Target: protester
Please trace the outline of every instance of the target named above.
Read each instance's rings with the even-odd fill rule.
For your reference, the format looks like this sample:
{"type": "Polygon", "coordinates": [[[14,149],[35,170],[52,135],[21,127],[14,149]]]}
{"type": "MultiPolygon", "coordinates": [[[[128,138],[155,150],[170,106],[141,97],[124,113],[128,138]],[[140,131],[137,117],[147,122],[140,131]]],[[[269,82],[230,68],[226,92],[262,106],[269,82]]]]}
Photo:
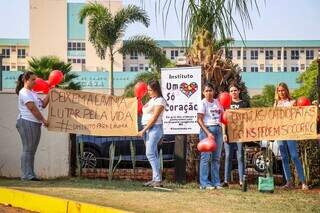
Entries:
{"type": "Polygon", "coordinates": [[[18,98],[18,105],[19,113],[16,126],[21,138],[23,148],[21,158],[21,179],[23,180],[40,181],[37,177],[34,172],[34,159],[37,148],[40,140],[41,132],[41,128],[42,124],[47,127],[48,126],[48,122],[41,113],[42,109],[46,107],[49,101],[49,97],[48,95],[42,100],[32,89],[35,83],[36,75],[32,72],[28,71],[20,75],[18,79],[16,89],[16,93],[19,97],[18,98]]]}
{"type": "Polygon", "coordinates": [[[162,118],[164,109],[166,102],[164,98],[162,97],[162,93],[160,85],[158,81],[154,80],[148,83],[148,93],[150,100],[144,105],[142,109],[143,113],[141,123],[142,121],[143,129],[137,135],[144,137],[145,144],[146,148],[146,155],[152,168],[152,180],[144,184],[144,186],[148,186],[157,187],[162,186],[162,179],[160,169],[160,160],[158,150],[158,145],[163,135],[163,131],[162,118]]]}
{"type": "MultiPolygon", "coordinates": [[[[237,149],[237,160],[238,164],[239,182],[240,186],[242,186],[243,182],[243,177],[245,169],[244,161],[244,157],[243,144],[238,142],[239,143],[229,143],[229,141],[225,141],[224,143],[225,155],[224,183],[221,185],[224,187],[228,187],[230,179],[232,168],[232,155],[234,150],[237,149]]],[[[232,101],[230,107],[230,109],[235,109],[246,108],[250,107],[249,103],[246,101],[240,99],[240,94],[241,92],[239,87],[235,84],[231,84],[229,87],[229,91],[232,101]]]]}
{"type": "MultiPolygon", "coordinates": [[[[298,153],[297,145],[296,141],[292,140],[286,140],[280,141],[278,140],[279,149],[281,155],[283,168],[285,176],[287,183],[282,187],[288,189],[293,188],[292,180],[289,162],[289,154],[295,165],[298,175],[299,178],[302,183],[302,189],[307,191],[308,187],[305,182],[305,178],[303,169],[298,153]]],[[[295,105],[295,100],[292,99],[290,95],[288,87],[285,83],[282,82],[278,84],[278,85],[275,92],[275,101],[274,106],[277,107],[290,107],[295,105]]]]}
{"type": "Polygon", "coordinates": [[[202,152],[200,162],[200,189],[222,189],[219,175],[220,161],[223,139],[226,140],[227,136],[223,134],[224,130],[224,126],[221,122],[221,116],[224,111],[223,107],[221,106],[219,102],[215,97],[218,92],[216,88],[210,83],[205,83],[203,92],[204,98],[199,105],[197,122],[201,126],[199,137],[200,141],[206,138],[214,138],[217,146],[216,150],[212,152],[202,152]],[[211,166],[210,170],[211,176],[211,182],[208,177],[209,173],[209,161],[211,158],[211,166]]]}

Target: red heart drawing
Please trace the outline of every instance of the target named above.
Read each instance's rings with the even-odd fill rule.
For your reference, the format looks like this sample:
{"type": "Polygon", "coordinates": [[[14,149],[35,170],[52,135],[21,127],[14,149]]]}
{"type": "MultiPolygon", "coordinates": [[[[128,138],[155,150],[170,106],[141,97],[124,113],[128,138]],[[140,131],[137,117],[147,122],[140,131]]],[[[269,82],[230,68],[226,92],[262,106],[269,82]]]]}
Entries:
{"type": "Polygon", "coordinates": [[[193,82],[189,84],[188,84],[184,82],[185,83],[181,83],[180,86],[180,91],[189,98],[198,90],[198,86],[197,83],[193,82]]]}

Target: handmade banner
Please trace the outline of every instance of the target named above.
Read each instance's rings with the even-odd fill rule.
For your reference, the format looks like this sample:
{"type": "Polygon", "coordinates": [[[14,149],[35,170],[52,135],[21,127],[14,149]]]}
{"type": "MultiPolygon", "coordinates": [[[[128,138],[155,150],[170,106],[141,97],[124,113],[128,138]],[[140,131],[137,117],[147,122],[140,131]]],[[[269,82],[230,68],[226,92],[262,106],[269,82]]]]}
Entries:
{"type": "Polygon", "coordinates": [[[255,108],[232,110],[227,110],[228,134],[228,138],[230,142],[244,142],[264,140],[296,140],[313,139],[317,138],[317,110],[316,106],[307,106],[303,107],[281,107],[259,108],[255,108]]]}
{"type": "Polygon", "coordinates": [[[136,98],[130,98],[111,96],[99,93],[94,93],[71,90],[52,89],[50,92],[50,102],[48,116],[49,126],[47,130],[63,132],[105,136],[136,136],[138,131],[137,122],[137,102],[136,98]]]}
{"type": "Polygon", "coordinates": [[[165,108],[163,119],[164,133],[167,134],[199,134],[199,126],[197,122],[197,116],[198,104],[201,100],[201,67],[182,67],[180,68],[165,68],[161,69],[161,74],[162,90],[163,96],[166,100],[167,104],[165,108]]]}

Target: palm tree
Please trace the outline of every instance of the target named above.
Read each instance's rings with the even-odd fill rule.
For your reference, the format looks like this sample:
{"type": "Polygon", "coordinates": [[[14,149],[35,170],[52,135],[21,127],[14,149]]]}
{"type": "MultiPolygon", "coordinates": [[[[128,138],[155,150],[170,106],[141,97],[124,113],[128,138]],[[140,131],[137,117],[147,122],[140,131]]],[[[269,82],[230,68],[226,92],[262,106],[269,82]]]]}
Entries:
{"type": "MultiPolygon", "coordinates": [[[[245,85],[241,79],[240,72],[241,70],[238,65],[233,64],[231,60],[223,58],[223,47],[228,48],[232,41],[231,39],[234,28],[242,37],[241,32],[234,19],[235,12],[239,15],[245,32],[245,26],[253,27],[252,26],[249,10],[249,7],[255,7],[259,12],[256,0],[183,0],[181,4],[181,13],[180,18],[181,28],[185,33],[186,44],[190,47],[187,51],[187,56],[190,66],[202,66],[202,86],[204,82],[211,82],[220,87],[220,90],[227,90],[228,86],[231,82],[237,82],[245,93],[245,98],[248,98],[245,85]]],[[[190,135],[187,140],[188,144],[187,151],[187,176],[194,180],[196,173],[198,154],[196,147],[199,139],[194,135],[190,135]]],[[[167,22],[168,12],[172,8],[177,12],[177,0],[159,0],[156,6],[156,10],[161,11],[165,27],[167,22]]]]}
{"type": "Polygon", "coordinates": [[[87,16],[89,19],[88,23],[89,33],[89,40],[95,48],[98,56],[102,59],[105,59],[107,52],[111,65],[110,64],[109,80],[110,94],[114,95],[113,82],[113,73],[114,55],[117,53],[124,54],[128,54],[133,51],[136,51],[140,54],[144,54],[147,56],[152,56],[156,57],[161,55],[161,49],[157,47],[155,43],[152,39],[145,36],[135,36],[131,38],[126,42],[123,43],[122,46],[117,49],[117,45],[119,45],[121,40],[123,37],[128,24],[136,22],[139,22],[148,27],[150,22],[149,17],[143,9],[133,5],[129,5],[119,11],[113,16],[109,9],[98,3],[89,3],[81,9],[79,16],[81,24],[87,16]]]}
{"type": "Polygon", "coordinates": [[[28,62],[29,67],[30,71],[34,72],[37,76],[45,80],[47,80],[49,76],[51,71],[55,70],[59,70],[63,72],[64,76],[63,80],[57,87],[68,89],[78,90],[82,89],[80,83],[73,83],[75,82],[71,81],[79,76],[75,74],[70,72],[72,67],[71,63],[66,63],[55,56],[44,56],[39,58],[32,57],[28,62]]]}

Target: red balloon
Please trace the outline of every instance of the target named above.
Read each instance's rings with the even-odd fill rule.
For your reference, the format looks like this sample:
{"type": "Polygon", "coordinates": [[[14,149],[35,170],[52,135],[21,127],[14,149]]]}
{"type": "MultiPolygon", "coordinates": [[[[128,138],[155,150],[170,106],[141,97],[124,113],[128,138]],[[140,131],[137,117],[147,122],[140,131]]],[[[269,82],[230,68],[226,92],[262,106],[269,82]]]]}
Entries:
{"type": "Polygon", "coordinates": [[[58,85],[63,79],[64,75],[63,75],[62,71],[58,70],[52,70],[54,71],[50,72],[48,80],[49,85],[52,86],[58,85]]]}
{"type": "Polygon", "coordinates": [[[202,140],[198,143],[197,147],[198,151],[203,152],[212,152],[216,150],[217,146],[214,138],[206,138],[202,140]]]}
{"type": "Polygon", "coordinates": [[[230,108],[231,103],[231,99],[232,101],[230,94],[228,92],[224,92],[220,94],[219,97],[219,101],[222,106],[226,109],[230,108]]]}
{"type": "Polygon", "coordinates": [[[300,96],[297,100],[297,106],[310,106],[311,104],[311,102],[307,97],[303,96],[301,98],[300,96]]]}
{"type": "Polygon", "coordinates": [[[138,115],[142,115],[142,110],[143,106],[142,101],[141,99],[138,99],[138,115]]]}
{"type": "Polygon", "coordinates": [[[227,125],[227,111],[224,111],[221,115],[221,122],[225,125],[227,125]]]}
{"type": "Polygon", "coordinates": [[[138,82],[135,86],[134,89],[134,93],[136,97],[141,98],[146,95],[147,91],[147,85],[146,83],[141,81],[142,82],[138,82]]]}
{"type": "Polygon", "coordinates": [[[40,78],[36,78],[35,83],[35,84],[32,88],[33,90],[37,92],[41,92],[45,94],[47,94],[49,91],[50,86],[49,85],[47,82],[40,78]]]}

